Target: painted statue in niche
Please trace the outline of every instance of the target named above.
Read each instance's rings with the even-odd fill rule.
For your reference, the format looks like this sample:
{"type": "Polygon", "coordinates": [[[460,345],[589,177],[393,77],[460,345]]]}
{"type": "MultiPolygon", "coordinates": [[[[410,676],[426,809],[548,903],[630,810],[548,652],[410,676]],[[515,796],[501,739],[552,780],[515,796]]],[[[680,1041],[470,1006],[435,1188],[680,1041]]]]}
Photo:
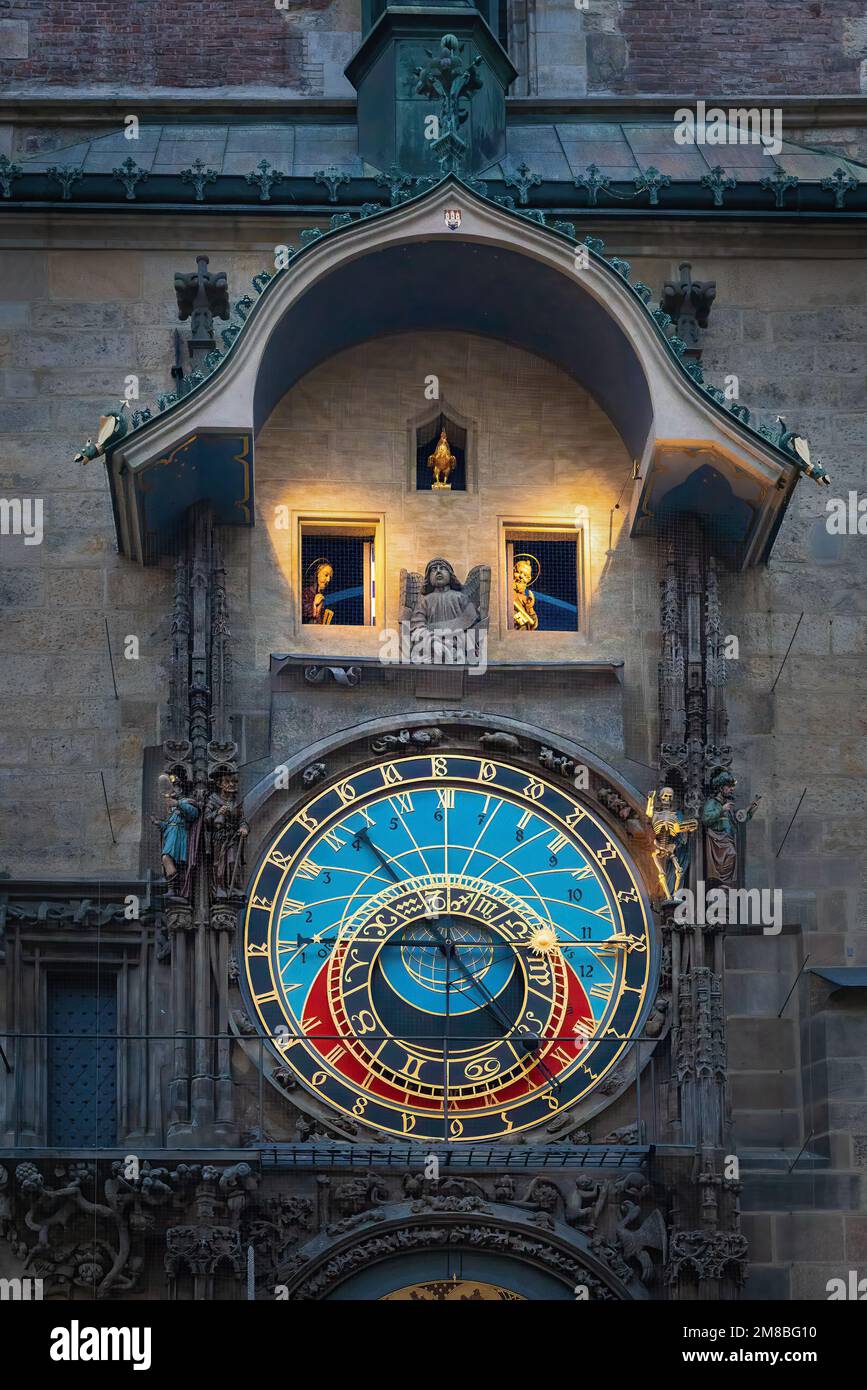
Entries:
{"type": "Polygon", "coordinates": [[[477,566],[470,570],[464,583],[460,582],[450,562],[440,556],[428,561],[423,575],[408,571],[401,571],[401,621],[409,623],[411,632],[426,630],[432,634],[451,634],[464,632],[471,628],[487,626],[490,590],[490,567],[477,566]]]}
{"type": "Polygon", "coordinates": [[[243,846],[250,827],[243,816],[238,798],[238,777],[230,769],[224,768],[215,776],[216,787],[207,797],[204,816],[208,842],[212,891],[215,898],[230,898],[238,889],[238,880],[241,873],[243,846]]]}
{"type": "Polygon", "coordinates": [[[199,809],[195,802],[184,796],[178,780],[164,772],[158,779],[159,788],[166,804],[166,814],[164,818],[151,818],[161,833],[161,854],[162,866],[170,894],[176,896],[185,894],[186,872],[192,861],[190,828],[199,816],[199,809]]]}
{"type": "Polygon", "coordinates": [[[320,625],[330,624],[333,620],[334,614],[333,610],[325,606],[325,591],[331,583],[334,571],[331,561],[324,557],[319,557],[308,566],[305,576],[305,585],[302,590],[302,621],[306,624],[310,623],[320,625]]]}
{"type": "Polygon", "coordinates": [[[538,630],[539,625],[539,617],[535,607],[535,596],[529,586],[539,578],[541,567],[535,557],[528,554],[516,555],[513,566],[512,583],[513,625],[515,629],[526,632],[538,630]],[[534,562],[536,566],[535,576],[533,570],[534,562]]]}
{"type": "Polygon", "coordinates": [[[653,861],[657,872],[663,903],[670,903],[683,884],[691,855],[690,837],[698,828],[698,820],[684,818],[682,810],[677,806],[673,787],[663,786],[658,792],[652,791],[648,797],[646,815],[652,826],[654,838],[653,861]]]}
{"type": "Polygon", "coordinates": [[[756,796],[746,809],[736,809],[734,802],[736,779],[730,771],[720,770],[710,781],[710,795],[705,802],[702,814],[702,821],[705,831],[707,882],[726,887],[737,887],[739,874],[739,840],[742,829],[755,813],[760,797],[756,796]]]}
{"type": "Polygon", "coordinates": [[[432,490],[451,490],[450,477],[456,466],[457,460],[455,455],[451,451],[447,436],[445,427],[442,428],[436,448],[433,453],[428,456],[427,467],[433,472],[432,490]]]}

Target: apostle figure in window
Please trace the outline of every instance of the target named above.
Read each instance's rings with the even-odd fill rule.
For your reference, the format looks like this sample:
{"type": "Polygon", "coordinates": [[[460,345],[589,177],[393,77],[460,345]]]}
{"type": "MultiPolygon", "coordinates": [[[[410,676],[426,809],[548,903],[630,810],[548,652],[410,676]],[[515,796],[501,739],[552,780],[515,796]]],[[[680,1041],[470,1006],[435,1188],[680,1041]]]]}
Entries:
{"type": "MultiPolygon", "coordinates": [[[[522,631],[536,631],[539,626],[539,618],[535,608],[535,597],[529,586],[534,580],[532,564],[535,557],[521,555],[516,558],[513,567],[513,624],[515,629],[522,631]]],[[[535,578],[538,579],[540,570],[536,561],[537,569],[535,578]]]]}
{"type": "Polygon", "coordinates": [[[321,556],[308,567],[307,574],[310,580],[302,590],[302,619],[305,624],[310,623],[322,625],[329,624],[333,621],[334,614],[332,609],[325,607],[325,590],[331,582],[334,572],[331,562],[321,556]]]}

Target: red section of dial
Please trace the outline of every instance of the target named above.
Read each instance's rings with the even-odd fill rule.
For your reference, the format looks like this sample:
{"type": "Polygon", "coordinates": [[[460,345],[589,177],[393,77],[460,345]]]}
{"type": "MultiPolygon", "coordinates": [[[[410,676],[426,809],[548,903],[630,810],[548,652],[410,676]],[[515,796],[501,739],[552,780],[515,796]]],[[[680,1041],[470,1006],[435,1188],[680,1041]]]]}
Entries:
{"type": "MultiPolygon", "coordinates": [[[[330,961],[322,966],[312,984],[305,1002],[302,1021],[305,1036],[334,1070],[348,1081],[383,1100],[407,1109],[411,1108],[436,1112],[442,1109],[441,1099],[416,1094],[390,1084],[386,1079],[372,1072],[352,1049],[361,1046],[348,1019],[336,985],[349,945],[343,942],[336,945],[330,961]]],[[[550,1083],[551,1078],[568,1069],[586,1046],[585,1039],[574,1030],[577,1023],[584,1023],[588,1032],[594,1028],[592,1011],[585,991],[575,972],[558,956],[552,956],[549,962],[556,978],[556,1006],[552,1039],[543,1045],[531,1070],[498,1091],[489,1090],[477,1096],[450,1099],[449,1110],[453,1112],[476,1112],[503,1107],[550,1083]]]]}

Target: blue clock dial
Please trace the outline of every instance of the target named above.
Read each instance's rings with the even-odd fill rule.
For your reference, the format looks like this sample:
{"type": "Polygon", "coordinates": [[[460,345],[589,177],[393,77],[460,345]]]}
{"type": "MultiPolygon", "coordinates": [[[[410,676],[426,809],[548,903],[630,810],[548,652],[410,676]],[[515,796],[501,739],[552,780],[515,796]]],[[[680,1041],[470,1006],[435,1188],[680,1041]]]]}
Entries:
{"type": "Polygon", "coordinates": [[[306,1088],[367,1126],[417,1138],[472,1140],[500,1136],[547,1121],[591,1092],[623,1056],[645,1015],[656,965],[648,904],[636,871],[599,817],[572,792],[518,766],[473,754],[421,754],[381,761],[317,792],[281,830],[256,871],[246,917],[244,953],[250,1002],[281,1061],[306,1088]]]}

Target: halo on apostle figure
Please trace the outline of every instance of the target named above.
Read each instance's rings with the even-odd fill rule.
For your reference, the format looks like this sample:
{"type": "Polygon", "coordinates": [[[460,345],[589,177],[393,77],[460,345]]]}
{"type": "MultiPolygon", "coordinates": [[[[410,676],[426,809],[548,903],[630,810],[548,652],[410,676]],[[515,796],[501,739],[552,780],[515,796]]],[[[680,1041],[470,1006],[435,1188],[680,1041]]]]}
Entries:
{"type": "Polygon", "coordinates": [[[531,585],[535,584],[541,573],[541,564],[537,557],[529,553],[519,553],[514,555],[513,560],[513,575],[515,565],[522,560],[528,560],[536,565],[536,570],[535,574],[531,576],[529,583],[531,585]]]}
{"type": "Polygon", "coordinates": [[[304,573],[305,586],[309,584],[309,579],[312,570],[314,583],[318,582],[318,571],[321,566],[326,565],[333,571],[334,567],[332,561],[326,557],[320,556],[309,563],[304,573]]]}

